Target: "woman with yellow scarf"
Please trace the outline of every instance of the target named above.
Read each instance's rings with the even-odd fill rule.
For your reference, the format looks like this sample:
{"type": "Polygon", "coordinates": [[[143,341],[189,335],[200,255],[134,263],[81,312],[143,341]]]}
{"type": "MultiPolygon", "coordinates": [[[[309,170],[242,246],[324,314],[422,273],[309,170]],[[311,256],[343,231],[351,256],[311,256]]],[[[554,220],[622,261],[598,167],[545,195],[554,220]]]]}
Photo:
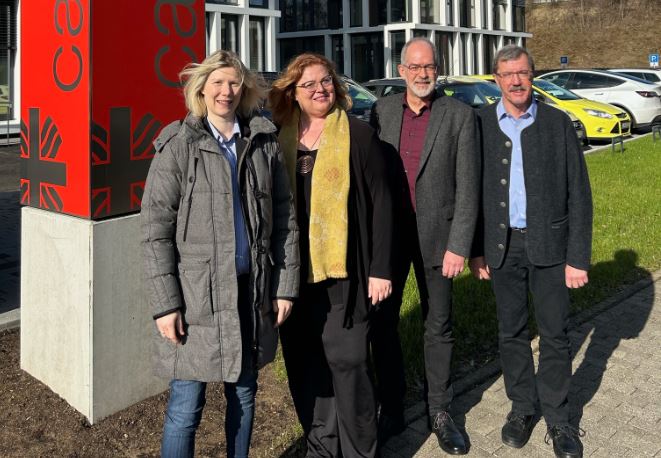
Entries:
{"type": "Polygon", "coordinates": [[[306,53],[295,57],[274,84],[268,98],[275,122],[280,128],[279,138],[295,197],[300,234],[301,266],[301,288],[290,318],[281,328],[281,340],[291,393],[307,442],[307,456],[370,457],[377,453],[377,428],[375,395],[368,363],[368,338],[370,310],[391,294],[390,258],[392,237],[392,208],[385,164],[376,134],[367,123],[347,116],[351,100],[331,61],[320,55],[306,53]]]}

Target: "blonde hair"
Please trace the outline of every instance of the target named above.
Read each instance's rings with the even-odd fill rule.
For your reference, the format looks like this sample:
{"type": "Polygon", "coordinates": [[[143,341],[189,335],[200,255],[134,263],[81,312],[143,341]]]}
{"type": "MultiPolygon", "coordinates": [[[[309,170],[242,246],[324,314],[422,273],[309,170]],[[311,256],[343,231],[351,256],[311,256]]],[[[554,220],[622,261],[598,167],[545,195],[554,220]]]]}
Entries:
{"type": "Polygon", "coordinates": [[[345,86],[339,78],[336,72],[334,63],[324,56],[313,53],[303,53],[293,58],[277,80],[273,84],[268,96],[269,107],[272,113],[274,122],[278,125],[282,126],[290,121],[295,107],[298,104],[295,99],[296,84],[300,79],[304,71],[308,66],[315,65],[321,65],[325,67],[333,80],[334,91],[336,96],[336,104],[345,110],[351,109],[352,105],[352,101],[345,86]]]}
{"type": "Polygon", "coordinates": [[[219,50],[209,55],[202,63],[189,63],[179,74],[180,79],[183,83],[183,91],[186,107],[194,116],[203,117],[207,115],[207,109],[202,91],[209,76],[212,72],[220,68],[233,68],[237,73],[242,83],[241,99],[237,108],[237,113],[243,117],[249,117],[253,111],[259,108],[265,96],[265,84],[263,78],[246,68],[237,54],[231,51],[219,50]]]}

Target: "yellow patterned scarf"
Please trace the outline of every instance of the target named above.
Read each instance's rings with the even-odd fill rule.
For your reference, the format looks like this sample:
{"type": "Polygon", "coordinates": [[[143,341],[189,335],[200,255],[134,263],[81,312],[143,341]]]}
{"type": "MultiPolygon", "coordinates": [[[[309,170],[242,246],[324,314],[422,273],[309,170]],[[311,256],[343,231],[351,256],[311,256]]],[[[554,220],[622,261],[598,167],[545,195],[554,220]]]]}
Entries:
{"type": "MultiPolygon", "coordinates": [[[[349,120],[344,110],[336,106],[327,114],[312,174],[309,237],[310,252],[309,257],[310,261],[308,283],[316,283],[331,278],[347,278],[346,262],[348,239],[348,200],[350,181],[350,171],[349,167],[350,147],[349,120]]],[[[290,122],[282,126],[279,139],[289,174],[292,190],[296,194],[296,167],[298,144],[298,131],[300,112],[297,108],[290,122]]]]}

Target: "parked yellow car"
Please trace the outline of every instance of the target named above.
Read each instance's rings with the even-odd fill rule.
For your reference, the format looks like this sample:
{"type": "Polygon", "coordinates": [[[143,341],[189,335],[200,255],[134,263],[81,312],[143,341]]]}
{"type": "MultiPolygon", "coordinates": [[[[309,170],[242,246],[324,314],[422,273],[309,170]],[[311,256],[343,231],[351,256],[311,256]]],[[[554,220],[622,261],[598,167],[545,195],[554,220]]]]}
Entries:
{"type": "MultiPolygon", "coordinates": [[[[610,139],[619,136],[630,136],[631,120],[626,112],[619,108],[612,105],[583,98],[570,91],[542,79],[535,79],[532,84],[536,98],[572,114],[580,121],[583,126],[587,140],[610,139]]],[[[493,75],[474,75],[474,77],[489,81],[494,81],[493,75]]]]}

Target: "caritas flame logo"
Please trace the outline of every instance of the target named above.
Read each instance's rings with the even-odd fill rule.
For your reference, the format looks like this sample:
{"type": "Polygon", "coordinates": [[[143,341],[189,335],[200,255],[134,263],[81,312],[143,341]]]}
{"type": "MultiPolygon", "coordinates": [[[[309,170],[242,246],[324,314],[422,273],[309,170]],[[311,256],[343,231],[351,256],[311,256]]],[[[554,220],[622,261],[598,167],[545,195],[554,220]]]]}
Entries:
{"type": "Polygon", "coordinates": [[[66,186],[66,164],[57,160],[63,141],[56,124],[49,115],[42,123],[40,108],[29,108],[28,113],[28,124],[21,120],[21,178],[20,182],[21,198],[21,204],[61,212],[63,207],[63,202],[57,188],[66,186]]]}
{"type": "Polygon", "coordinates": [[[108,128],[92,121],[91,157],[92,167],[92,217],[96,218],[126,213],[139,210],[146,178],[151,160],[155,151],[152,143],[163,124],[148,113],[141,117],[134,128],[132,128],[132,113],[130,107],[117,107],[110,110],[110,119],[108,128]]]}

